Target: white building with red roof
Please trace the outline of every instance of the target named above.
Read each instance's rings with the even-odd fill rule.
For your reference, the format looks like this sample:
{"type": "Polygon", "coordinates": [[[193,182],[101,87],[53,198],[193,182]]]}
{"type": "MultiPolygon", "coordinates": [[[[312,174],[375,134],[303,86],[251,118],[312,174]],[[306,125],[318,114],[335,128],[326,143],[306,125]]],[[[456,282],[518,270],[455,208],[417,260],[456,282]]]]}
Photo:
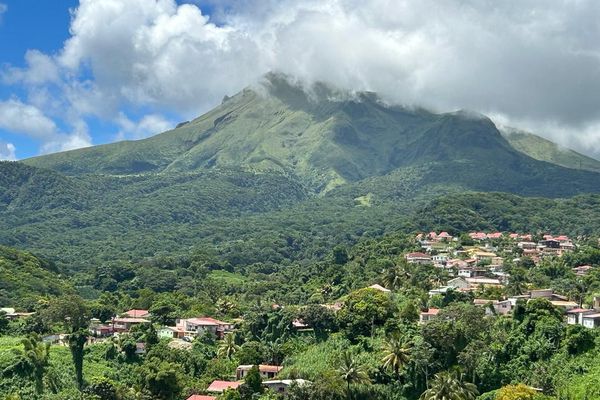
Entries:
{"type": "Polygon", "coordinates": [[[225,390],[230,389],[237,389],[242,383],[243,382],[237,381],[236,382],[228,381],[214,380],[209,386],[206,391],[210,393],[223,393],[225,390]]]}
{"type": "Polygon", "coordinates": [[[208,332],[214,335],[218,338],[223,338],[225,332],[230,330],[233,328],[233,324],[208,317],[198,317],[200,318],[177,319],[175,328],[177,332],[181,332],[185,336],[197,336],[208,332]]]}

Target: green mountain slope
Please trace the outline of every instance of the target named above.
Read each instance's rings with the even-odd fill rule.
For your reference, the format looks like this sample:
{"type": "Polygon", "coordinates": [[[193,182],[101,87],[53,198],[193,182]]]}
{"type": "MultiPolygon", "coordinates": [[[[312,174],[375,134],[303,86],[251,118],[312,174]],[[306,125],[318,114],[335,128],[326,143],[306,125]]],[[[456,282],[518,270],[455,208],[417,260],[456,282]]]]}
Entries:
{"type": "MultiPolygon", "coordinates": [[[[260,88],[247,89],[228,99],[212,111],[171,131],[141,141],[116,143],[25,160],[28,165],[52,169],[68,175],[99,174],[179,173],[220,168],[242,168],[249,171],[276,172],[296,177],[311,190],[323,192],[344,184],[387,174],[398,168],[436,162],[445,170],[456,170],[461,181],[473,188],[485,190],[490,184],[497,189],[519,193],[558,196],[597,191],[600,186],[600,175],[550,166],[515,150],[490,120],[482,116],[464,113],[434,114],[426,111],[386,106],[374,94],[362,93],[354,96],[336,91],[323,85],[316,85],[307,90],[289,83],[284,77],[270,74],[260,88]],[[546,175],[557,182],[552,188],[544,180],[546,175]]],[[[443,179],[453,180],[445,173],[443,179]]]]}
{"type": "Polygon", "coordinates": [[[0,307],[8,307],[27,308],[33,305],[40,297],[60,295],[72,291],[71,286],[67,284],[54,265],[29,253],[0,245],[0,307]]]}
{"type": "Polygon", "coordinates": [[[512,129],[502,129],[502,134],[515,149],[535,159],[548,162],[569,168],[588,170],[596,172],[600,172],[600,161],[560,146],[555,143],[534,134],[512,129]]]}
{"type": "Polygon", "coordinates": [[[225,255],[243,249],[247,262],[293,262],[318,258],[337,243],[351,243],[360,238],[399,229],[412,230],[421,225],[410,216],[441,196],[471,192],[508,192],[521,195],[558,198],[600,191],[600,173],[569,168],[531,157],[516,149],[487,117],[463,112],[436,114],[423,110],[384,105],[373,93],[347,94],[318,84],[307,89],[290,83],[279,75],[268,75],[263,85],[242,91],[208,113],[173,130],[139,141],[122,142],[33,158],[17,163],[0,163],[0,243],[31,250],[60,260],[74,270],[89,269],[89,260],[104,262],[115,258],[136,259],[186,251],[198,246],[208,246],[225,255]]]}

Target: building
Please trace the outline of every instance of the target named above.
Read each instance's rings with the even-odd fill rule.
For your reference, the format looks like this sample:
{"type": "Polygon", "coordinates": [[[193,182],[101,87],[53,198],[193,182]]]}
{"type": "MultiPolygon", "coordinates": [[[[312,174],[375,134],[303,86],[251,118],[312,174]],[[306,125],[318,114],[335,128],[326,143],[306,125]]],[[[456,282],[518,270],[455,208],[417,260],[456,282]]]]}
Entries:
{"type": "Polygon", "coordinates": [[[587,328],[596,328],[600,327],[600,313],[597,312],[592,314],[583,315],[582,320],[582,325],[587,328]]]}
{"type": "Polygon", "coordinates": [[[113,318],[111,325],[114,332],[118,333],[127,332],[135,325],[150,323],[150,321],[146,319],[142,318],[137,318],[122,317],[118,318],[113,318]]]}
{"type": "Polygon", "coordinates": [[[198,336],[206,333],[210,333],[221,340],[224,336],[225,332],[233,329],[233,324],[221,321],[208,317],[200,317],[202,318],[176,319],[175,331],[178,337],[191,336],[198,336]]]}
{"type": "Polygon", "coordinates": [[[572,268],[572,271],[578,276],[584,276],[588,274],[592,268],[592,266],[588,265],[584,265],[580,266],[572,268]]]}
{"type": "Polygon", "coordinates": [[[423,324],[428,322],[435,318],[438,314],[440,310],[441,309],[434,308],[430,308],[426,311],[422,311],[420,314],[419,320],[419,324],[423,324]]]}
{"type": "Polygon", "coordinates": [[[136,318],[149,318],[150,314],[148,310],[138,309],[132,309],[123,313],[124,318],[125,317],[136,318]]]}
{"type": "Polygon", "coordinates": [[[412,252],[414,253],[410,253],[406,254],[405,259],[406,257],[407,262],[415,264],[431,264],[432,260],[430,256],[424,253],[420,252],[412,252]]]}
{"type": "Polygon", "coordinates": [[[237,382],[226,381],[214,380],[209,386],[206,391],[210,393],[223,393],[225,390],[230,389],[236,389],[240,386],[242,382],[236,381],[237,382]]]}
{"type": "Polygon", "coordinates": [[[217,400],[217,398],[213,396],[203,395],[193,395],[189,397],[188,396],[187,400],[217,400]]]}
{"type": "Polygon", "coordinates": [[[591,309],[575,308],[568,311],[567,312],[567,323],[571,325],[583,325],[583,316],[588,315],[596,313],[596,311],[591,309]]]}
{"type": "Polygon", "coordinates": [[[505,315],[509,314],[512,310],[512,305],[510,300],[504,300],[500,301],[498,300],[478,299],[474,299],[473,304],[477,306],[481,306],[485,307],[485,311],[486,315],[505,315]]]}
{"type": "Polygon", "coordinates": [[[285,379],[283,380],[271,380],[263,381],[263,385],[269,389],[277,393],[285,393],[291,385],[303,386],[312,382],[302,379],[285,379]]]}
{"type": "MultiPolygon", "coordinates": [[[[259,371],[262,379],[271,379],[275,377],[283,367],[282,366],[268,365],[258,365],[259,371]]],[[[239,365],[236,370],[236,379],[240,380],[244,379],[250,369],[252,369],[253,365],[239,365]]]]}
{"type": "Polygon", "coordinates": [[[487,270],[483,268],[466,267],[464,268],[459,269],[457,275],[460,277],[468,278],[477,277],[484,277],[488,271],[487,270]]]}
{"type": "Polygon", "coordinates": [[[370,286],[367,288],[373,289],[386,293],[390,293],[391,291],[389,289],[385,288],[378,284],[374,284],[370,286]]]}

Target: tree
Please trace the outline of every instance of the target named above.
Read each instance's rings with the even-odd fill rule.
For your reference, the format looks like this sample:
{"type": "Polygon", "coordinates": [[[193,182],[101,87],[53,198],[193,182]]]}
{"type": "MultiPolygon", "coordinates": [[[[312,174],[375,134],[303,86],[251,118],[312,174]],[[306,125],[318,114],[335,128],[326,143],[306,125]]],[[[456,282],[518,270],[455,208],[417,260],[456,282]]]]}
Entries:
{"type": "Polygon", "coordinates": [[[88,327],[90,318],[89,311],[87,306],[81,297],[73,295],[69,295],[60,298],[53,301],[45,311],[45,318],[54,323],[61,323],[68,334],[68,342],[74,364],[76,376],[76,381],[80,390],[83,388],[83,368],[84,346],[89,335],[88,327]]]}
{"type": "Polygon", "coordinates": [[[509,385],[505,386],[498,390],[496,395],[495,400],[535,400],[538,396],[540,394],[533,389],[521,383],[517,385],[509,385]]]}
{"type": "Polygon", "coordinates": [[[50,350],[49,352],[50,344],[48,343],[44,344],[41,340],[39,336],[34,334],[22,339],[21,343],[23,344],[24,348],[22,355],[15,364],[6,369],[12,372],[25,374],[29,376],[34,380],[36,393],[39,395],[43,392],[44,388],[43,378],[49,366],[50,350]]]}
{"type": "Polygon", "coordinates": [[[345,351],[342,355],[342,363],[338,370],[340,378],[346,383],[348,400],[352,398],[351,385],[356,384],[366,384],[370,383],[369,377],[364,367],[357,362],[349,351],[345,351]]]}
{"type": "Polygon", "coordinates": [[[382,360],[383,368],[386,369],[392,370],[396,377],[399,378],[400,372],[402,370],[407,366],[410,361],[411,346],[404,338],[396,334],[388,338],[383,344],[383,348],[384,356],[382,360]]]}
{"type": "Polygon", "coordinates": [[[232,332],[224,336],[224,340],[220,344],[218,350],[218,356],[224,358],[231,359],[234,354],[239,350],[239,346],[236,343],[236,333],[232,332]]]}
{"type": "Polygon", "coordinates": [[[7,329],[9,325],[9,321],[6,317],[6,313],[4,311],[0,310],[0,335],[2,335],[7,329]]]}
{"type": "Polygon", "coordinates": [[[347,296],[342,309],[338,313],[338,319],[340,326],[344,327],[346,334],[351,340],[355,340],[359,336],[370,336],[373,332],[375,327],[383,325],[388,319],[392,317],[395,310],[395,306],[388,294],[371,288],[364,288],[351,293],[347,296]]]}
{"type": "Polygon", "coordinates": [[[405,282],[409,281],[411,277],[410,273],[407,270],[407,264],[405,260],[402,260],[403,262],[385,269],[383,274],[382,281],[383,285],[391,290],[395,290],[399,289],[403,286],[405,282]]]}
{"type": "Polygon", "coordinates": [[[439,372],[432,381],[430,387],[420,396],[420,400],[475,400],[478,395],[476,385],[464,381],[463,376],[458,370],[439,372]]]}
{"type": "Polygon", "coordinates": [[[313,329],[317,341],[322,341],[326,339],[329,331],[336,329],[337,326],[335,316],[332,310],[321,305],[311,304],[300,311],[298,317],[302,322],[313,329]]]}
{"type": "Polygon", "coordinates": [[[172,363],[160,360],[156,358],[151,358],[146,360],[141,370],[139,375],[142,381],[142,387],[155,398],[165,400],[170,400],[177,399],[182,389],[181,382],[180,372],[177,365],[172,363]]]}
{"type": "Polygon", "coordinates": [[[254,398],[256,394],[261,394],[264,392],[264,388],[262,384],[262,380],[259,369],[258,365],[254,365],[248,372],[245,377],[244,382],[238,389],[242,399],[245,400],[250,400],[254,398]]]}

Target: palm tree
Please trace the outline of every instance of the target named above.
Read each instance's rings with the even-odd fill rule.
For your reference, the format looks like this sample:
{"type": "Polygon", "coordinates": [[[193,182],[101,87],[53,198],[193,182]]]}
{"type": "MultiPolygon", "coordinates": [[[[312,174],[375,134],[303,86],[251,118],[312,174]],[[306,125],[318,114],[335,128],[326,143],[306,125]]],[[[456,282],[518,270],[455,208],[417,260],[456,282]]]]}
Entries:
{"type": "Polygon", "coordinates": [[[403,282],[409,280],[411,276],[403,265],[395,265],[391,267],[384,270],[384,274],[382,278],[382,282],[384,286],[392,290],[398,289],[402,287],[403,282]]]}
{"type": "Polygon", "coordinates": [[[386,340],[383,344],[384,357],[382,358],[383,368],[392,370],[398,379],[400,371],[406,367],[410,361],[411,345],[399,335],[393,335],[386,340]]]}
{"type": "Polygon", "coordinates": [[[37,335],[31,335],[21,340],[24,347],[24,352],[23,354],[26,365],[27,372],[31,375],[35,382],[35,389],[37,394],[41,394],[43,391],[43,378],[49,365],[49,361],[50,351],[49,353],[50,343],[43,343],[37,335]]]}
{"type": "Polygon", "coordinates": [[[476,385],[466,382],[462,373],[457,370],[452,371],[441,372],[435,375],[435,378],[432,380],[430,388],[423,393],[420,397],[420,400],[475,400],[479,393],[478,393],[476,385]]]}
{"type": "Polygon", "coordinates": [[[223,357],[229,359],[231,359],[234,354],[239,350],[239,346],[236,343],[236,336],[235,332],[231,332],[225,336],[218,349],[218,353],[217,353],[219,357],[223,357]]]}
{"type": "Polygon", "coordinates": [[[338,370],[338,372],[343,381],[345,381],[347,385],[347,391],[348,399],[351,399],[352,391],[351,393],[350,386],[353,384],[366,384],[370,383],[370,380],[364,366],[360,365],[352,356],[351,352],[345,351],[342,357],[342,364],[338,370]]]}

